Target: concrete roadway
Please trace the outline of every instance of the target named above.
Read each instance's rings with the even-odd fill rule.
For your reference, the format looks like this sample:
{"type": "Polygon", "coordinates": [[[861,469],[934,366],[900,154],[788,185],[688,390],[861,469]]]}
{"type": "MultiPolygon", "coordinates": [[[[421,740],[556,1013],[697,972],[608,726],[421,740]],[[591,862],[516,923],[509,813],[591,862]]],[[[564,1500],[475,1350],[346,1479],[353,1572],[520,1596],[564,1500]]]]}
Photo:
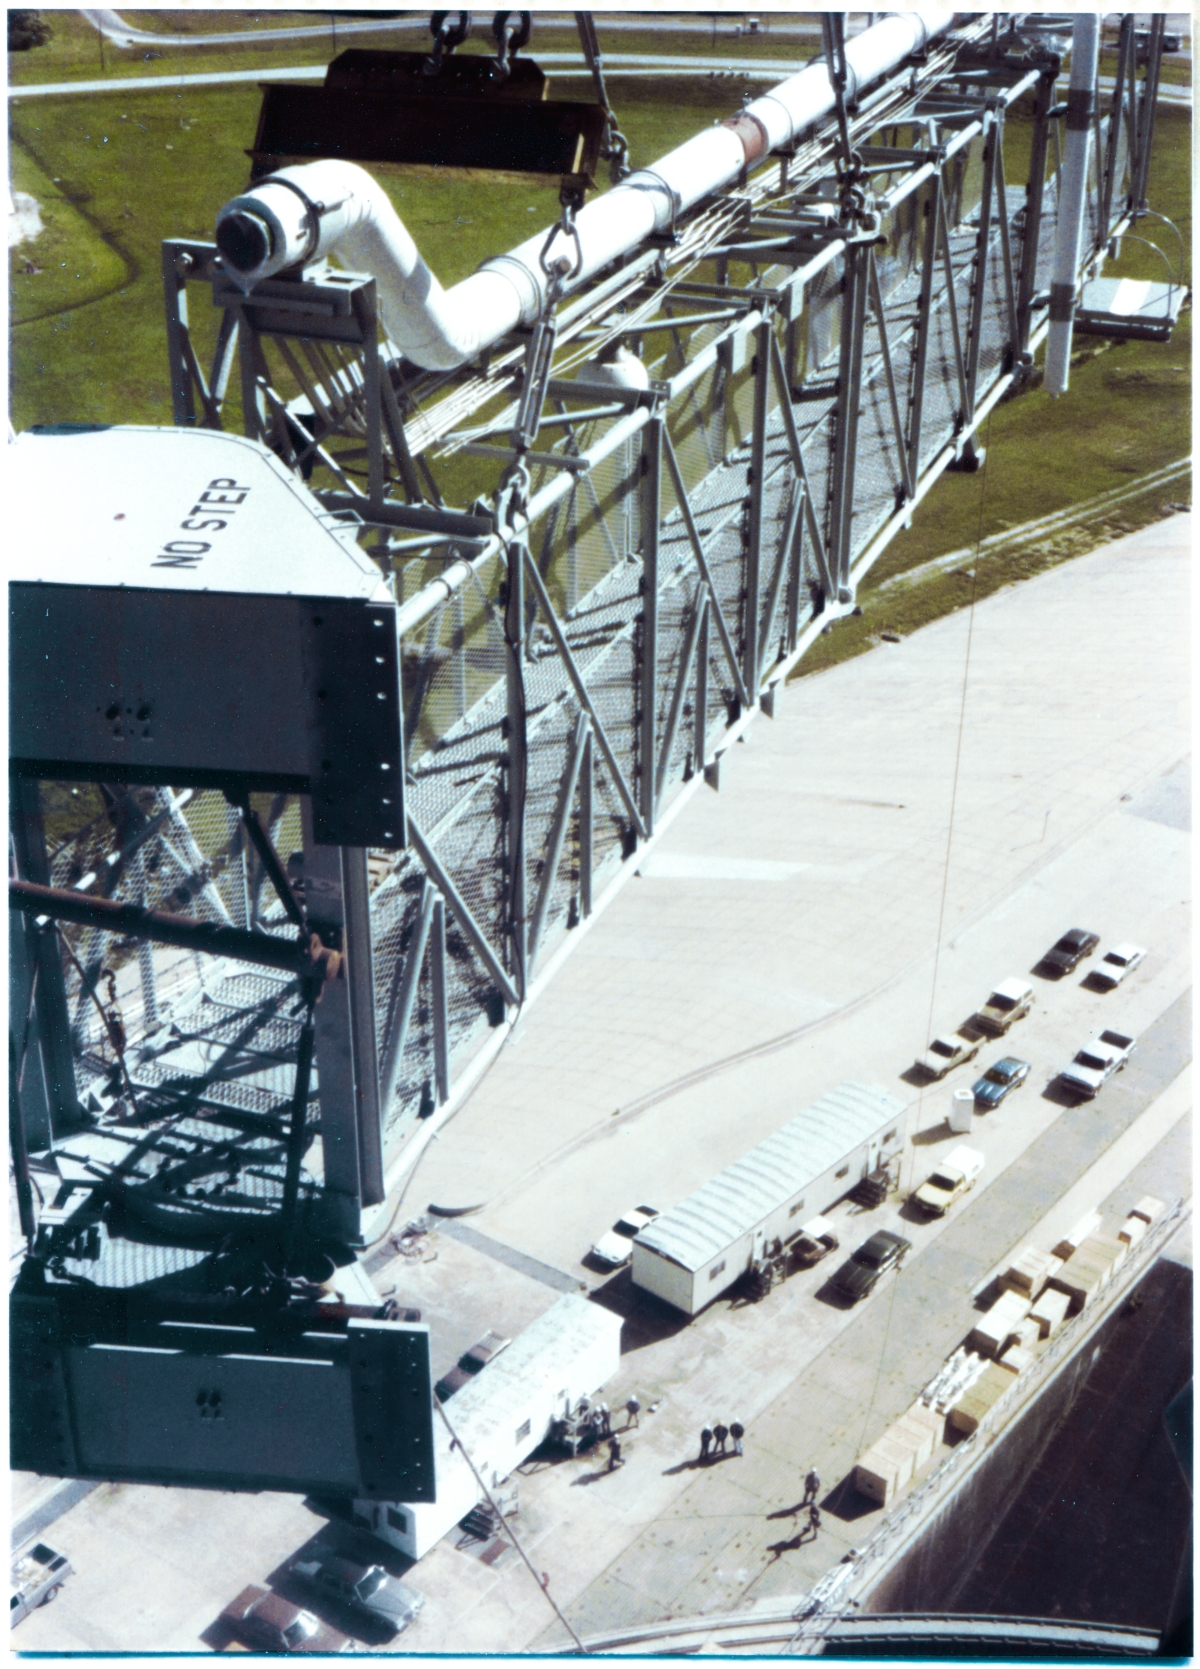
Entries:
{"type": "MultiPolygon", "coordinates": [[[[898,1226],[915,1245],[905,1269],[856,1311],[840,1311],[820,1295],[829,1265],[794,1278],[759,1306],[719,1301],[689,1326],[634,1298],[622,1273],[601,1297],[627,1315],[622,1373],[604,1394],[615,1407],[636,1387],[647,1409],[619,1474],[605,1478],[586,1457],[524,1476],[518,1533],[581,1633],[803,1591],[867,1529],[836,1496],[816,1546],[783,1551],[802,1472],[815,1461],[829,1490],[971,1327],[973,1295],[1019,1243],[1051,1243],[1062,1210],[1109,1200],[1117,1216],[1146,1188],[1163,1195],[1189,1192],[1189,991],[1188,580],[1190,517],[1177,516],[938,622],[913,637],[793,686],[723,762],[721,794],[694,798],[587,937],[478,1089],[419,1162],[404,1209],[488,1201],[470,1225],[488,1240],[599,1285],[579,1260],[591,1240],[631,1203],[671,1204],[845,1076],[883,1084],[908,1101],[911,1148],[900,1197],[946,1151],[949,1092],[973,1067],[924,1092],[903,1077],[930,1032],[959,1024],[1001,977],[1025,972],[1068,925],[1148,945],[1148,960],[1115,994],[1093,994],[1079,978],[1037,983],[1038,1007],[1000,1047],[1033,1061],[1031,1081],[971,1135],[989,1162],[975,1193],[942,1224],[911,1224],[892,1202],[865,1216],[841,1207],[846,1250],[877,1226],[898,1226]],[[1045,1086],[1095,1026],[1107,1022],[1142,1034],[1134,1062],[1091,1106],[1065,1108],[1045,1086]],[[692,1469],[698,1427],[719,1417],[748,1426],[746,1458],[692,1469]]],[[[244,1582],[259,1581],[320,1524],[294,1499],[104,1486],[62,1518],[51,1533],[80,1571],[53,1607],[22,1624],[23,1649],[196,1649],[198,1635],[244,1582]]],[[[543,1592],[511,1553],[487,1567],[447,1539],[413,1573],[426,1611],[397,1645],[412,1651],[521,1650],[563,1640],[543,1592]]],[[[558,1295],[493,1258],[490,1323],[511,1330],[558,1295]]]]}

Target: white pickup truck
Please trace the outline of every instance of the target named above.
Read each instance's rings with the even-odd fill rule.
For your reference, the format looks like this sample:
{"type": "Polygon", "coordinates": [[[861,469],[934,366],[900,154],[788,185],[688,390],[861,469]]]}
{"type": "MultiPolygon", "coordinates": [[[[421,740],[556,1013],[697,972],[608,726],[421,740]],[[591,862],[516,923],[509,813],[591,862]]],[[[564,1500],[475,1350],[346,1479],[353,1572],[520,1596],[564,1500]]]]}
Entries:
{"type": "Polygon", "coordinates": [[[932,1216],[943,1216],[955,1200],[971,1188],[984,1167],[984,1154],[967,1146],[958,1146],[951,1151],[926,1182],[915,1190],[911,1198],[913,1205],[932,1216]]]}
{"type": "Polygon", "coordinates": [[[934,1037],[925,1055],[917,1057],[916,1066],[932,1079],[940,1079],[955,1067],[974,1058],[982,1047],[983,1037],[969,1038],[959,1031],[952,1034],[934,1037]]]}
{"type": "Polygon", "coordinates": [[[1107,1028],[1079,1050],[1071,1063],[1060,1074],[1061,1081],[1072,1093],[1085,1098],[1093,1098],[1109,1078],[1125,1066],[1136,1046],[1136,1039],[1107,1028]]]}

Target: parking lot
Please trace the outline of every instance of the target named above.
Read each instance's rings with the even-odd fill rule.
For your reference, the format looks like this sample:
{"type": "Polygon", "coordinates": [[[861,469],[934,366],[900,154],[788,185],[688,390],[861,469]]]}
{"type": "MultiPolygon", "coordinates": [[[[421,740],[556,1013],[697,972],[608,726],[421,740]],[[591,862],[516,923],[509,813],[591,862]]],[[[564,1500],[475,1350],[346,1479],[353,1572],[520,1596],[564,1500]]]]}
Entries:
{"type": "MultiPolygon", "coordinates": [[[[477,1090],[419,1160],[400,1217],[483,1202],[458,1231],[440,1227],[416,1257],[380,1263],[375,1284],[429,1312],[437,1374],[489,1326],[512,1335],[577,1280],[626,1315],[621,1375],[604,1393],[614,1407],[636,1390],[645,1410],[619,1473],[606,1477],[592,1458],[527,1469],[517,1530],[554,1598],[581,1632],[803,1590],[851,1544],[859,1519],[829,1510],[816,1544],[774,1555],[810,1464],[830,1488],[970,1329],[974,1298],[1014,1247],[1052,1231],[1063,1193],[1124,1212],[1141,1191],[1188,1193],[1190,1016],[1187,574],[1191,517],[1178,516],[933,625],[911,639],[792,686],[722,762],[721,792],[693,798],[527,1018],[477,1090]],[[855,1310],[827,1301],[831,1259],[753,1305],[724,1297],[688,1326],[583,1262],[589,1244],[632,1204],[672,1205],[841,1080],[877,1083],[907,1102],[909,1137],[899,1191],[875,1211],[837,1208],[843,1255],[876,1227],[894,1227],[914,1244],[905,1269],[855,1310]],[[1033,1013],[941,1084],[925,1085],[910,1068],[935,1032],[951,1031],[1011,975],[1035,985],[1033,1013]],[[1115,993],[1090,990],[1082,968],[1058,982],[1031,970],[1069,926],[1148,947],[1148,958],[1115,993]],[[1129,1068],[1082,1106],[1061,1094],[1052,1080],[1094,1030],[1112,1023],[1140,1038],[1129,1068]],[[981,1149],[986,1166],[974,1190],[942,1221],[914,1222],[903,1201],[958,1140],[981,1149]],[[1030,1079],[965,1137],[949,1134],[950,1093],[1008,1052],[1031,1062],[1030,1079]],[[721,1417],[747,1425],[746,1457],[694,1469],[699,1428],[721,1417]]],[[[52,1528],[78,1573],[54,1605],[21,1625],[26,1650],[194,1650],[239,1588],[263,1580],[323,1526],[320,1514],[294,1499],[102,1485],[52,1528]]],[[[410,1574],[426,1609],[396,1647],[426,1651],[522,1650],[564,1640],[542,1589],[511,1552],[485,1564],[447,1538],[410,1574]]]]}

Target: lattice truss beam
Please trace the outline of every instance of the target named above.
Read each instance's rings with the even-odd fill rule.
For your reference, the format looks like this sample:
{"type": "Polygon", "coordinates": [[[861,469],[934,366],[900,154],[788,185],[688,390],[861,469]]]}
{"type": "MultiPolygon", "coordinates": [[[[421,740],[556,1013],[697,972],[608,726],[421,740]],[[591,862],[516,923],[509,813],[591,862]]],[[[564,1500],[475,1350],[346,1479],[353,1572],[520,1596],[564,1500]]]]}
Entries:
{"type": "MultiPolygon", "coordinates": [[[[370,1205],[414,1122],[456,1094],[492,1028],[504,1024],[689,780],[716,772],[731,727],[773,692],[823,626],[852,607],[857,583],[945,468],[976,466],[975,436],[990,409],[1026,377],[1045,328],[1060,154],[1057,57],[990,17],[975,19],[850,108],[844,138],[836,123],[752,174],[557,307],[555,348],[522,502],[505,490],[530,338],[519,334],[455,373],[422,373],[392,357],[378,327],[372,278],[324,269],[241,293],[221,271],[212,245],[172,239],[163,250],[176,423],[240,423],[303,474],[333,516],[355,520],[401,603],[411,844],[404,855],[337,852],[351,970],[347,1002],[354,1085],[335,1085],[318,1027],[316,1080],[326,1138],[316,1178],[370,1205]],[[353,1096],[357,1152],[334,1153],[326,1101],[353,1096]],[[612,381],[625,349],[648,369],[646,388],[612,381]],[[218,324],[189,327],[188,301],[208,290],[218,324]]],[[[281,1112],[291,1101],[298,1028],[285,975],[171,960],[145,944],[114,955],[96,931],[61,929],[71,942],[62,991],[81,1093],[140,1097],[143,1111],[183,1094],[188,1119],[218,1117],[269,1146],[282,1188],[281,1112]],[[107,967],[125,1017],[124,1079],[104,1015],[107,967]],[[165,1041],[162,983],[176,980],[165,1041]]],[[[182,887],[197,915],[267,932],[285,918],[237,815],[216,796],[121,790],[92,825],[49,849],[48,880],[116,866],[112,896],[159,898],[182,887]],[[136,807],[134,845],[117,808],[136,807]]],[[[1140,205],[1153,120],[1130,19],[1121,24],[1118,90],[1097,121],[1083,271],[1095,272],[1140,205]]],[[[261,817],[313,892],[323,860],[304,838],[299,803],[263,800],[261,817]]]]}

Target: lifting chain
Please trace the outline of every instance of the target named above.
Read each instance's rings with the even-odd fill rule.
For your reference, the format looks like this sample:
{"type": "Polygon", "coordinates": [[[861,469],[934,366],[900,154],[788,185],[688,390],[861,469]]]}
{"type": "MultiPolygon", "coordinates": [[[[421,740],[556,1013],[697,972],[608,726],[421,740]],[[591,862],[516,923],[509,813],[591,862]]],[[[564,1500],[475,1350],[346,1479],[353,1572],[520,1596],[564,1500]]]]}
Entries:
{"type": "Polygon", "coordinates": [[[430,28],[434,43],[431,57],[423,64],[424,74],[435,77],[441,70],[444,57],[448,56],[467,39],[470,30],[471,18],[469,11],[437,11],[432,14],[430,28]]]}
{"type": "Polygon", "coordinates": [[[501,11],[495,14],[492,26],[492,32],[497,48],[493,71],[493,77],[496,82],[503,82],[511,75],[512,62],[518,51],[528,43],[532,32],[532,13],[525,11],[517,12],[501,11]]]}
{"type": "Polygon", "coordinates": [[[602,75],[602,58],[592,12],[576,12],[575,17],[583,53],[592,77],[596,100],[604,108],[607,124],[607,140],[600,153],[601,157],[609,163],[610,183],[617,185],[631,172],[628,142],[620,130],[616,117],[608,101],[602,75]]]}

